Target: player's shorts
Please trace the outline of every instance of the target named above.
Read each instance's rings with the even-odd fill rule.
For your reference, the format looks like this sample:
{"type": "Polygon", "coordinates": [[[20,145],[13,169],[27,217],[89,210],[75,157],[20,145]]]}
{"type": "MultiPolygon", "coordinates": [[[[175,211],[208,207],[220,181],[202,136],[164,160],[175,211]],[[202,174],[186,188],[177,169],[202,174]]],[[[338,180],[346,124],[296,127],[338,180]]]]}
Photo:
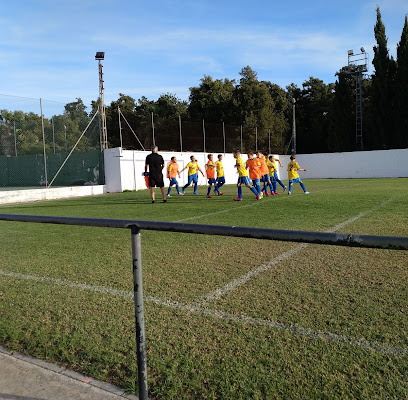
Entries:
{"type": "Polygon", "coordinates": [[[253,179],[252,182],[254,186],[261,184],[260,183],[260,179],[253,179]]]}
{"type": "Polygon", "coordinates": [[[197,174],[191,174],[193,175],[189,175],[188,178],[188,184],[189,186],[192,182],[194,183],[198,183],[198,178],[197,174]]]}
{"type": "Polygon", "coordinates": [[[267,174],[265,174],[261,177],[261,181],[266,183],[269,179],[270,181],[270,177],[268,172],[267,174]]]}
{"type": "Polygon", "coordinates": [[[297,183],[301,183],[302,181],[300,177],[296,178],[291,180],[289,180],[289,184],[297,183]]]}
{"type": "Polygon", "coordinates": [[[152,187],[160,187],[158,188],[164,187],[163,175],[161,172],[157,173],[155,173],[149,172],[149,186],[152,187]]]}
{"type": "Polygon", "coordinates": [[[217,184],[225,184],[225,178],[224,176],[222,177],[218,177],[217,180],[217,184]]]}
{"type": "Polygon", "coordinates": [[[169,185],[171,186],[176,185],[178,184],[178,180],[177,182],[176,178],[170,178],[170,182],[169,185]]]}
{"type": "Polygon", "coordinates": [[[215,178],[209,178],[208,181],[208,185],[216,184],[217,182],[215,178]]]}
{"type": "Polygon", "coordinates": [[[236,183],[241,184],[247,185],[250,184],[250,181],[248,176],[238,177],[238,182],[236,183]]]}

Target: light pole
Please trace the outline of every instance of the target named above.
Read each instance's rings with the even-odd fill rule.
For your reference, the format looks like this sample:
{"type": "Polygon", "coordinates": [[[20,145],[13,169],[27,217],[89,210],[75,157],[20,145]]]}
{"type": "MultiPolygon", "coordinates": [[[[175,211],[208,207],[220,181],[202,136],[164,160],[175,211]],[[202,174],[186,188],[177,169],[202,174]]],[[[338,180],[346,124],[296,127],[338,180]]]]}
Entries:
{"type": "Polygon", "coordinates": [[[104,58],[104,52],[96,52],[95,60],[98,60],[99,76],[99,96],[100,102],[99,106],[100,118],[101,139],[102,141],[101,146],[102,150],[106,149],[108,148],[107,141],[107,132],[106,119],[104,99],[104,93],[103,66],[101,62],[104,58]]]}
{"type": "Polygon", "coordinates": [[[361,52],[355,54],[353,50],[348,50],[348,74],[353,75],[356,81],[356,143],[360,146],[360,150],[363,151],[363,120],[362,97],[362,86],[363,74],[368,71],[368,55],[362,46],[360,49],[361,52]]]}
{"type": "Polygon", "coordinates": [[[292,98],[293,107],[293,111],[292,130],[292,154],[295,155],[296,155],[296,122],[295,109],[296,99],[294,98],[292,98]]]}

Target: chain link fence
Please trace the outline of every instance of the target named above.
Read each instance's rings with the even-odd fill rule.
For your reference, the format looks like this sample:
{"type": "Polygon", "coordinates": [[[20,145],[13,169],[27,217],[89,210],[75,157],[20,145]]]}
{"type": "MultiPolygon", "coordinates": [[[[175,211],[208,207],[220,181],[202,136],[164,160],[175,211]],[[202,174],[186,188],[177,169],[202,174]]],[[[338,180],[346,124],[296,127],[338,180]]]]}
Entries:
{"type": "Polygon", "coordinates": [[[89,184],[102,184],[104,179],[98,115],[95,119],[92,110],[88,113],[81,99],[67,104],[53,101],[12,96],[0,94],[0,187],[26,187],[47,186],[53,181],[53,186],[65,186],[89,184]]]}
{"type": "MultiPolygon", "coordinates": [[[[80,98],[66,104],[59,102],[0,94],[0,187],[66,186],[104,183],[103,158],[100,134],[100,119],[96,109],[88,110],[80,98]]],[[[158,145],[161,151],[188,152],[231,153],[237,148],[244,152],[259,149],[266,153],[284,154],[290,138],[283,136],[273,129],[250,128],[243,126],[234,126],[223,123],[208,123],[204,120],[196,121],[179,118],[165,118],[147,113],[143,115],[130,111],[114,110],[110,109],[107,113],[107,134],[109,147],[120,147],[131,150],[147,150],[154,144],[158,145]]]]}
{"type": "Polygon", "coordinates": [[[161,119],[153,116],[138,118],[132,112],[125,113],[119,112],[117,122],[112,123],[112,117],[108,129],[108,139],[111,147],[120,147],[131,150],[143,150],[148,149],[154,144],[158,145],[161,151],[191,152],[230,153],[239,148],[242,152],[259,149],[269,153],[283,154],[288,145],[289,140],[286,136],[278,134],[271,129],[260,129],[229,125],[222,123],[208,123],[204,121],[199,122],[179,119],[161,119]]]}

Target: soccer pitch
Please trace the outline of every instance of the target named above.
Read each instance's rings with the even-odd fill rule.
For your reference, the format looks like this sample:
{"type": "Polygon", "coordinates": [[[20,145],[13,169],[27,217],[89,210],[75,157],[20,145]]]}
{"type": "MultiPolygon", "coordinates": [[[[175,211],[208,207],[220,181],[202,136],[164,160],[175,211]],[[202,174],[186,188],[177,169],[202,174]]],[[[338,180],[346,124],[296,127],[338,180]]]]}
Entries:
{"type": "MultiPolygon", "coordinates": [[[[149,396],[153,399],[285,399],[406,398],[408,394],[408,251],[379,250],[164,232],[142,231],[143,264],[149,396]]],[[[8,348],[41,358],[132,390],[137,375],[130,234],[128,230],[9,222],[0,222],[0,342],[8,348]]],[[[304,195],[296,184],[290,197],[283,194],[256,201],[249,190],[243,188],[244,202],[231,201],[236,194],[236,186],[223,186],[224,196],[205,198],[206,188],[199,187],[199,196],[194,196],[190,187],[182,198],[174,194],[165,205],[159,200],[153,205],[147,190],[85,198],[34,203],[0,207],[0,213],[7,213],[102,218],[135,219],[376,235],[408,236],[408,179],[304,180],[310,195],[304,195]]]]}

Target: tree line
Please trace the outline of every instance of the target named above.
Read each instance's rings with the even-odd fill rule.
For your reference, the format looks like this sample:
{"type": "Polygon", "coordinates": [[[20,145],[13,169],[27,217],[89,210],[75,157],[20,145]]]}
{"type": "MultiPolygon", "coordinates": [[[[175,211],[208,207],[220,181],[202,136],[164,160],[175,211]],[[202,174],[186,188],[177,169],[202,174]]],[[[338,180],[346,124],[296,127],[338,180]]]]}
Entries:
{"type": "MultiPolygon", "coordinates": [[[[120,93],[119,98],[106,107],[107,126],[109,146],[141,149],[140,144],[134,136],[134,132],[145,148],[153,144],[153,122],[156,142],[162,150],[180,150],[180,119],[182,123],[183,150],[203,151],[203,129],[207,135],[207,151],[222,151],[222,129],[225,129],[229,149],[240,145],[240,134],[244,136],[244,150],[254,149],[255,143],[262,149],[271,148],[273,152],[281,153],[288,151],[292,133],[293,100],[296,106],[297,153],[337,152],[361,150],[356,140],[356,78],[350,73],[349,66],[345,66],[335,74],[336,82],[327,84],[312,76],[299,87],[292,83],[284,89],[272,82],[259,80],[256,72],[249,65],[239,71],[240,80],[217,79],[205,74],[197,87],[191,87],[188,101],[182,101],[173,94],[163,94],[156,100],[148,100],[145,96],[137,100],[128,95],[120,93]],[[126,120],[119,125],[118,106],[126,120]]],[[[364,75],[361,86],[362,94],[364,150],[408,148],[408,24],[406,15],[395,59],[389,53],[386,34],[379,7],[376,8],[377,17],[374,32],[376,44],[373,48],[374,54],[372,63],[375,69],[372,75],[364,75]]],[[[76,102],[67,104],[63,118],[74,116],[75,132],[80,131],[80,121],[85,121],[86,111],[82,101],[79,97],[76,102]]],[[[93,101],[88,118],[96,112],[99,101],[93,101]]],[[[3,121],[11,118],[2,111],[0,116],[3,121]]],[[[97,143],[88,143],[90,147],[97,143]]]]}

